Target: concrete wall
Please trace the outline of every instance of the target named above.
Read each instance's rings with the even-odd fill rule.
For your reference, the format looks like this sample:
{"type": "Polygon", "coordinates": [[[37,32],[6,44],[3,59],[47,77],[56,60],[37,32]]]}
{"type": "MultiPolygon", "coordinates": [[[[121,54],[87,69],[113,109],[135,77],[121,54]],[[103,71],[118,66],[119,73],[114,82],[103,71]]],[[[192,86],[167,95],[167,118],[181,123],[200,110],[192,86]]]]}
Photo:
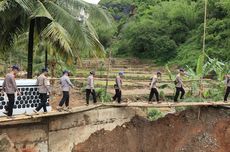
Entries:
{"type": "Polygon", "coordinates": [[[0,152],[11,151],[8,149],[3,149],[9,147],[16,152],[71,152],[74,146],[75,145],[86,140],[90,135],[98,130],[103,129],[110,130],[114,129],[117,125],[121,125],[126,122],[130,121],[130,120],[135,114],[141,115],[145,115],[139,109],[127,108],[110,108],[106,109],[102,108],[98,108],[93,110],[77,113],[63,115],[52,117],[43,118],[38,120],[34,120],[30,122],[28,122],[4,125],[2,126],[0,123],[0,152]],[[7,145],[5,141],[8,141],[8,147],[3,145],[7,145]]]}

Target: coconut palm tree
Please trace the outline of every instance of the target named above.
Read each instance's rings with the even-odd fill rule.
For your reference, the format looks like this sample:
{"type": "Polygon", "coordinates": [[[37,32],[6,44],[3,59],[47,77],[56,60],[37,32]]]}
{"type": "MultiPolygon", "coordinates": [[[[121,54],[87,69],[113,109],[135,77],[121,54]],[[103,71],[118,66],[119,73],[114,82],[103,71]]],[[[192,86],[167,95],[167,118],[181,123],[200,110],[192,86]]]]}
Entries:
{"type": "Polygon", "coordinates": [[[82,51],[90,51],[96,56],[104,54],[104,49],[99,41],[96,33],[90,21],[99,20],[105,23],[109,23],[109,21],[102,9],[95,5],[87,3],[81,0],[0,0],[0,26],[4,29],[0,36],[6,37],[12,41],[5,40],[8,44],[1,43],[2,46],[7,46],[13,43],[12,35],[26,29],[28,32],[28,54],[27,77],[32,78],[33,57],[34,51],[33,52],[35,39],[38,39],[38,42],[44,41],[50,45],[67,60],[75,58],[79,59],[82,51]],[[86,10],[90,15],[89,19],[87,15],[84,15],[86,10]],[[12,14],[14,17],[12,18],[8,16],[12,14]],[[17,13],[14,13],[16,9],[17,13]]]}

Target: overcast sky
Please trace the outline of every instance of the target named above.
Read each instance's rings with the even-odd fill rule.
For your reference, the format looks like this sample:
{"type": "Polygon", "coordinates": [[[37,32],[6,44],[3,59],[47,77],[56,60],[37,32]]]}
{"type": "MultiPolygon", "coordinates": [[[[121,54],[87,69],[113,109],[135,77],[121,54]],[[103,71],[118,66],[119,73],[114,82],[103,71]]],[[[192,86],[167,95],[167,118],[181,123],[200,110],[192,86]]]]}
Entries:
{"type": "Polygon", "coordinates": [[[101,0],[86,0],[84,1],[91,3],[96,4],[101,0]]]}

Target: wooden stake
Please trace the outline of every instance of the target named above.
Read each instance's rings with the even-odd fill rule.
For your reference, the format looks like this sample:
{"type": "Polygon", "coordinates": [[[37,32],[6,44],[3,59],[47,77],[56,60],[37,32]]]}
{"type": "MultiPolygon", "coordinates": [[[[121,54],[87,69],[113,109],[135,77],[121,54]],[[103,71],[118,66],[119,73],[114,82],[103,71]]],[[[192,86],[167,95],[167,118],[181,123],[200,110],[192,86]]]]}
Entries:
{"type": "Polygon", "coordinates": [[[198,120],[200,120],[200,106],[198,109],[198,120]]]}
{"type": "Polygon", "coordinates": [[[105,93],[105,97],[107,94],[108,87],[109,75],[110,69],[111,55],[111,49],[109,52],[108,68],[107,71],[106,82],[105,93]]]}

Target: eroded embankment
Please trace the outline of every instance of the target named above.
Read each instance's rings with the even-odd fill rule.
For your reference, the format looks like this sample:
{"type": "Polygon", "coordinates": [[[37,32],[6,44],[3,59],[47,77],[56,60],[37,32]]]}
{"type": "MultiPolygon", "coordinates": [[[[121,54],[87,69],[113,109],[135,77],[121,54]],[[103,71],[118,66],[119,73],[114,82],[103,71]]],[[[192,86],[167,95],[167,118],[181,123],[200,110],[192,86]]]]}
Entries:
{"type": "MultiPolygon", "coordinates": [[[[6,122],[0,122],[0,152],[72,152],[75,145],[84,141],[89,138],[90,135],[95,132],[102,129],[108,130],[112,130],[116,127],[130,121],[135,115],[140,115],[144,116],[145,114],[139,109],[123,107],[117,108],[113,107],[107,108],[91,105],[87,107],[80,107],[74,110],[70,113],[54,113],[54,115],[49,114],[41,116],[33,116],[33,118],[26,118],[22,120],[18,119],[11,120],[6,122]]],[[[20,118],[25,116],[16,116],[20,118]]]]}
{"type": "Polygon", "coordinates": [[[200,116],[198,120],[198,109],[192,109],[181,112],[177,114],[170,114],[165,117],[153,122],[148,121],[144,118],[136,116],[129,122],[121,126],[117,126],[114,130],[110,131],[101,130],[91,135],[90,138],[83,143],[76,145],[73,151],[76,152],[230,152],[230,109],[208,107],[200,108],[200,116]]]}

